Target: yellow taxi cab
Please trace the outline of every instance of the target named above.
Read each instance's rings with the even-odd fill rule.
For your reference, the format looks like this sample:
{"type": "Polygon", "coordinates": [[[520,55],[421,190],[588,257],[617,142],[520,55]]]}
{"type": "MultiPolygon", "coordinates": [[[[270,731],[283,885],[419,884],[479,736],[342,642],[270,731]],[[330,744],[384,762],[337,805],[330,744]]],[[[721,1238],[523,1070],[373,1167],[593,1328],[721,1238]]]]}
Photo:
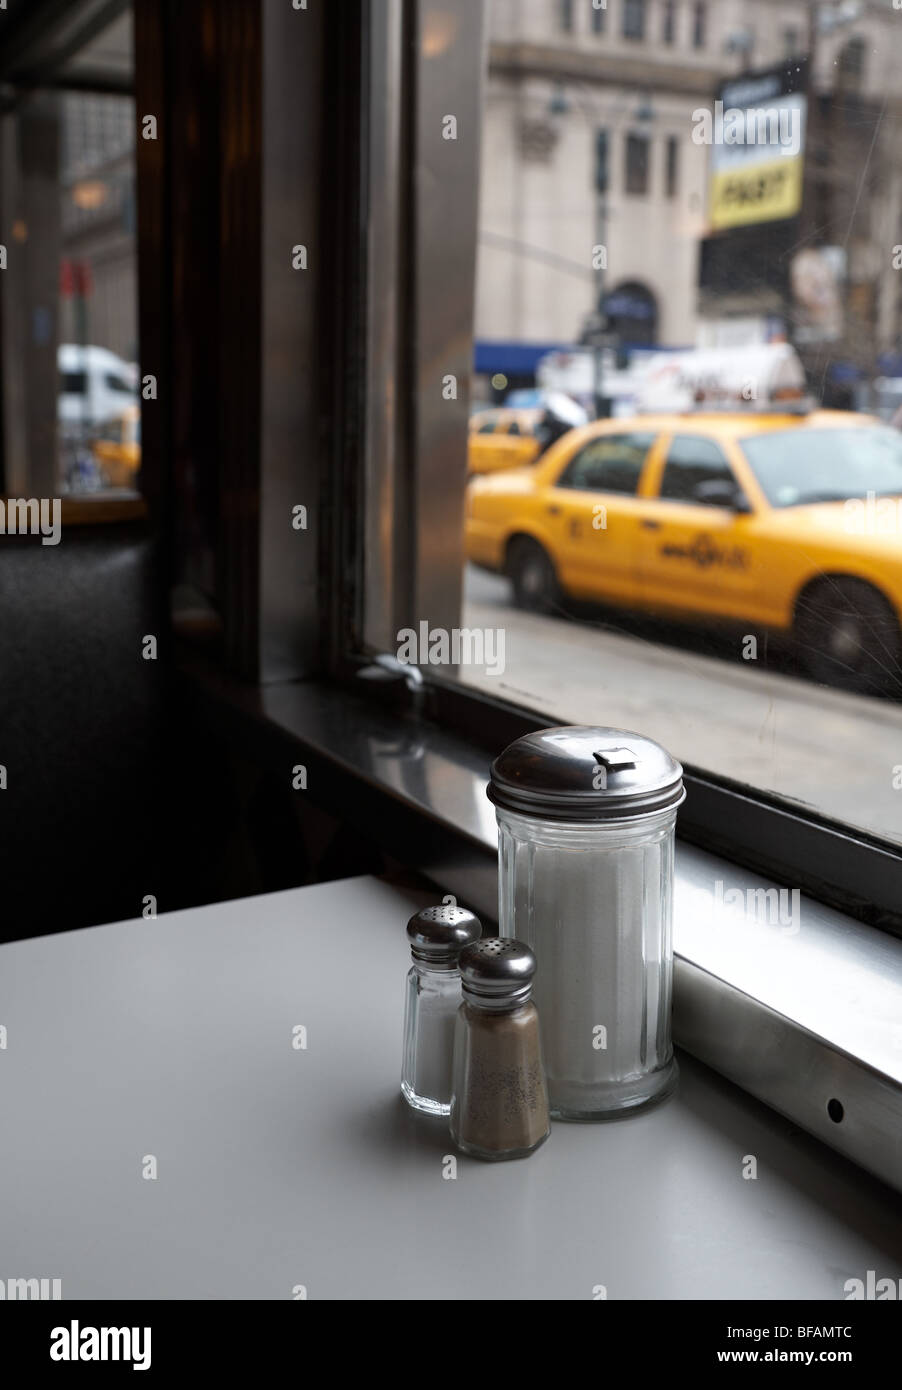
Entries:
{"type": "Polygon", "coordinates": [[[902,604],[902,435],[873,417],[817,409],[807,414],[681,413],[599,421],[563,436],[534,467],[471,480],[467,490],[466,548],[471,563],[509,576],[517,605],[546,613],[567,597],[697,621],[739,621],[753,637],[765,629],[791,633],[807,669],[816,679],[870,690],[898,680],[902,604]]]}
{"type": "Polygon", "coordinates": [[[113,487],[134,488],[141,461],[140,422],[140,408],[136,405],[129,406],[100,425],[92,444],[92,451],[107,484],[113,487]]]}
{"type": "Polygon", "coordinates": [[[541,410],[504,408],[480,411],[471,416],[468,449],[468,470],[470,474],[483,474],[529,464],[537,457],[541,446],[534,433],[541,415],[541,410]]]}

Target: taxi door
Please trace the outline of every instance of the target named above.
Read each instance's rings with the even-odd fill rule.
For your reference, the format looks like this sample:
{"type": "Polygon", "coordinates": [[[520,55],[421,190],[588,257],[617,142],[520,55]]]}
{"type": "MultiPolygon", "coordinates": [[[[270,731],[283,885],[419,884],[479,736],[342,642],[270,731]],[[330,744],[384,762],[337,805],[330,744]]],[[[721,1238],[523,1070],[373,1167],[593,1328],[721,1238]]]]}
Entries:
{"type": "Polygon", "coordinates": [[[563,466],[554,484],[543,490],[544,523],[547,533],[555,538],[552,557],[565,589],[578,599],[632,603],[636,598],[639,525],[647,504],[639,495],[640,485],[656,436],[651,430],[614,430],[596,436],[581,445],[563,466]]]}
{"type": "Polygon", "coordinates": [[[688,429],[663,440],[651,489],[640,525],[638,563],[642,605],[654,611],[676,610],[721,617],[747,617],[755,606],[754,595],[761,576],[756,571],[754,542],[755,522],[752,508],[721,442],[688,429]]]}

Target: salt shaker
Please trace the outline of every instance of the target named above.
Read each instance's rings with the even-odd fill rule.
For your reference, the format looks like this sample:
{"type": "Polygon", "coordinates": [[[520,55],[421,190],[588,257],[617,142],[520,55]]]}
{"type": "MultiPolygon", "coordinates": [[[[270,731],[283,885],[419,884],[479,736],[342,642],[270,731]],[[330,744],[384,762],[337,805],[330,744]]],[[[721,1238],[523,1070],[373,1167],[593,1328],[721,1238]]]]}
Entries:
{"type": "Polygon", "coordinates": [[[482,928],[478,918],[471,911],[452,905],[444,904],[420,910],[410,919],[407,928],[413,962],[407,980],[401,1090],[408,1103],[417,1110],[446,1116],[450,1113],[453,1040],[457,1012],[461,1002],[461,984],[457,958],[464,947],[480,938],[482,928]]]}
{"type": "Polygon", "coordinates": [[[532,733],[510,745],[493,763],[488,795],[495,805],[499,831],[499,929],[502,936],[523,939],[538,955],[536,999],[541,1019],[552,1118],[598,1121],[627,1114],[671,1094],[678,1074],[671,1041],[673,844],[677,808],[684,798],[681,767],[662,747],[642,735],[610,728],[566,727],[532,733]]]}
{"type": "Polygon", "coordinates": [[[537,1010],[530,996],[537,962],[532,951],[521,942],[486,937],[461,951],[460,964],[463,997],[457,1020],[454,1043],[453,1092],[450,1127],[453,1141],[462,1151],[486,1160],[512,1159],[530,1154],[548,1137],[550,1125],[537,1010]]]}

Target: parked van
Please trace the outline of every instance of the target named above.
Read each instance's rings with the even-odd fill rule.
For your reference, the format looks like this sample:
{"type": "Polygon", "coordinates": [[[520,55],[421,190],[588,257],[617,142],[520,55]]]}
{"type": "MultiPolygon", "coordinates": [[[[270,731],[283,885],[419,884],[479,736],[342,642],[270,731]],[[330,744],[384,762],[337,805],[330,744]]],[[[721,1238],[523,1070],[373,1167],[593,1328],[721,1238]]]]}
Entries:
{"type": "Polygon", "coordinates": [[[137,404],[137,368],[107,349],[93,345],[61,344],[58,349],[59,388],[58,403],[58,418],[62,437],[79,435],[137,404]]]}

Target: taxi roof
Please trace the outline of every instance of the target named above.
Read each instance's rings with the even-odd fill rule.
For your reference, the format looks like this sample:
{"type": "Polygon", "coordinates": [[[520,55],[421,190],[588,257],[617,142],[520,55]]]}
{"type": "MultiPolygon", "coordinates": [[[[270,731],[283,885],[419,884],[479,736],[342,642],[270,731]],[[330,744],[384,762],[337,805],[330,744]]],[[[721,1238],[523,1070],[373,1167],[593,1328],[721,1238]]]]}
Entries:
{"type": "Polygon", "coordinates": [[[626,417],[598,420],[583,428],[588,433],[620,432],[625,429],[641,429],[659,434],[676,432],[705,434],[714,437],[738,438],[749,435],[789,429],[873,426],[883,423],[878,417],[849,411],[814,410],[806,413],[784,412],[776,413],[726,412],[644,413],[626,417]]]}

